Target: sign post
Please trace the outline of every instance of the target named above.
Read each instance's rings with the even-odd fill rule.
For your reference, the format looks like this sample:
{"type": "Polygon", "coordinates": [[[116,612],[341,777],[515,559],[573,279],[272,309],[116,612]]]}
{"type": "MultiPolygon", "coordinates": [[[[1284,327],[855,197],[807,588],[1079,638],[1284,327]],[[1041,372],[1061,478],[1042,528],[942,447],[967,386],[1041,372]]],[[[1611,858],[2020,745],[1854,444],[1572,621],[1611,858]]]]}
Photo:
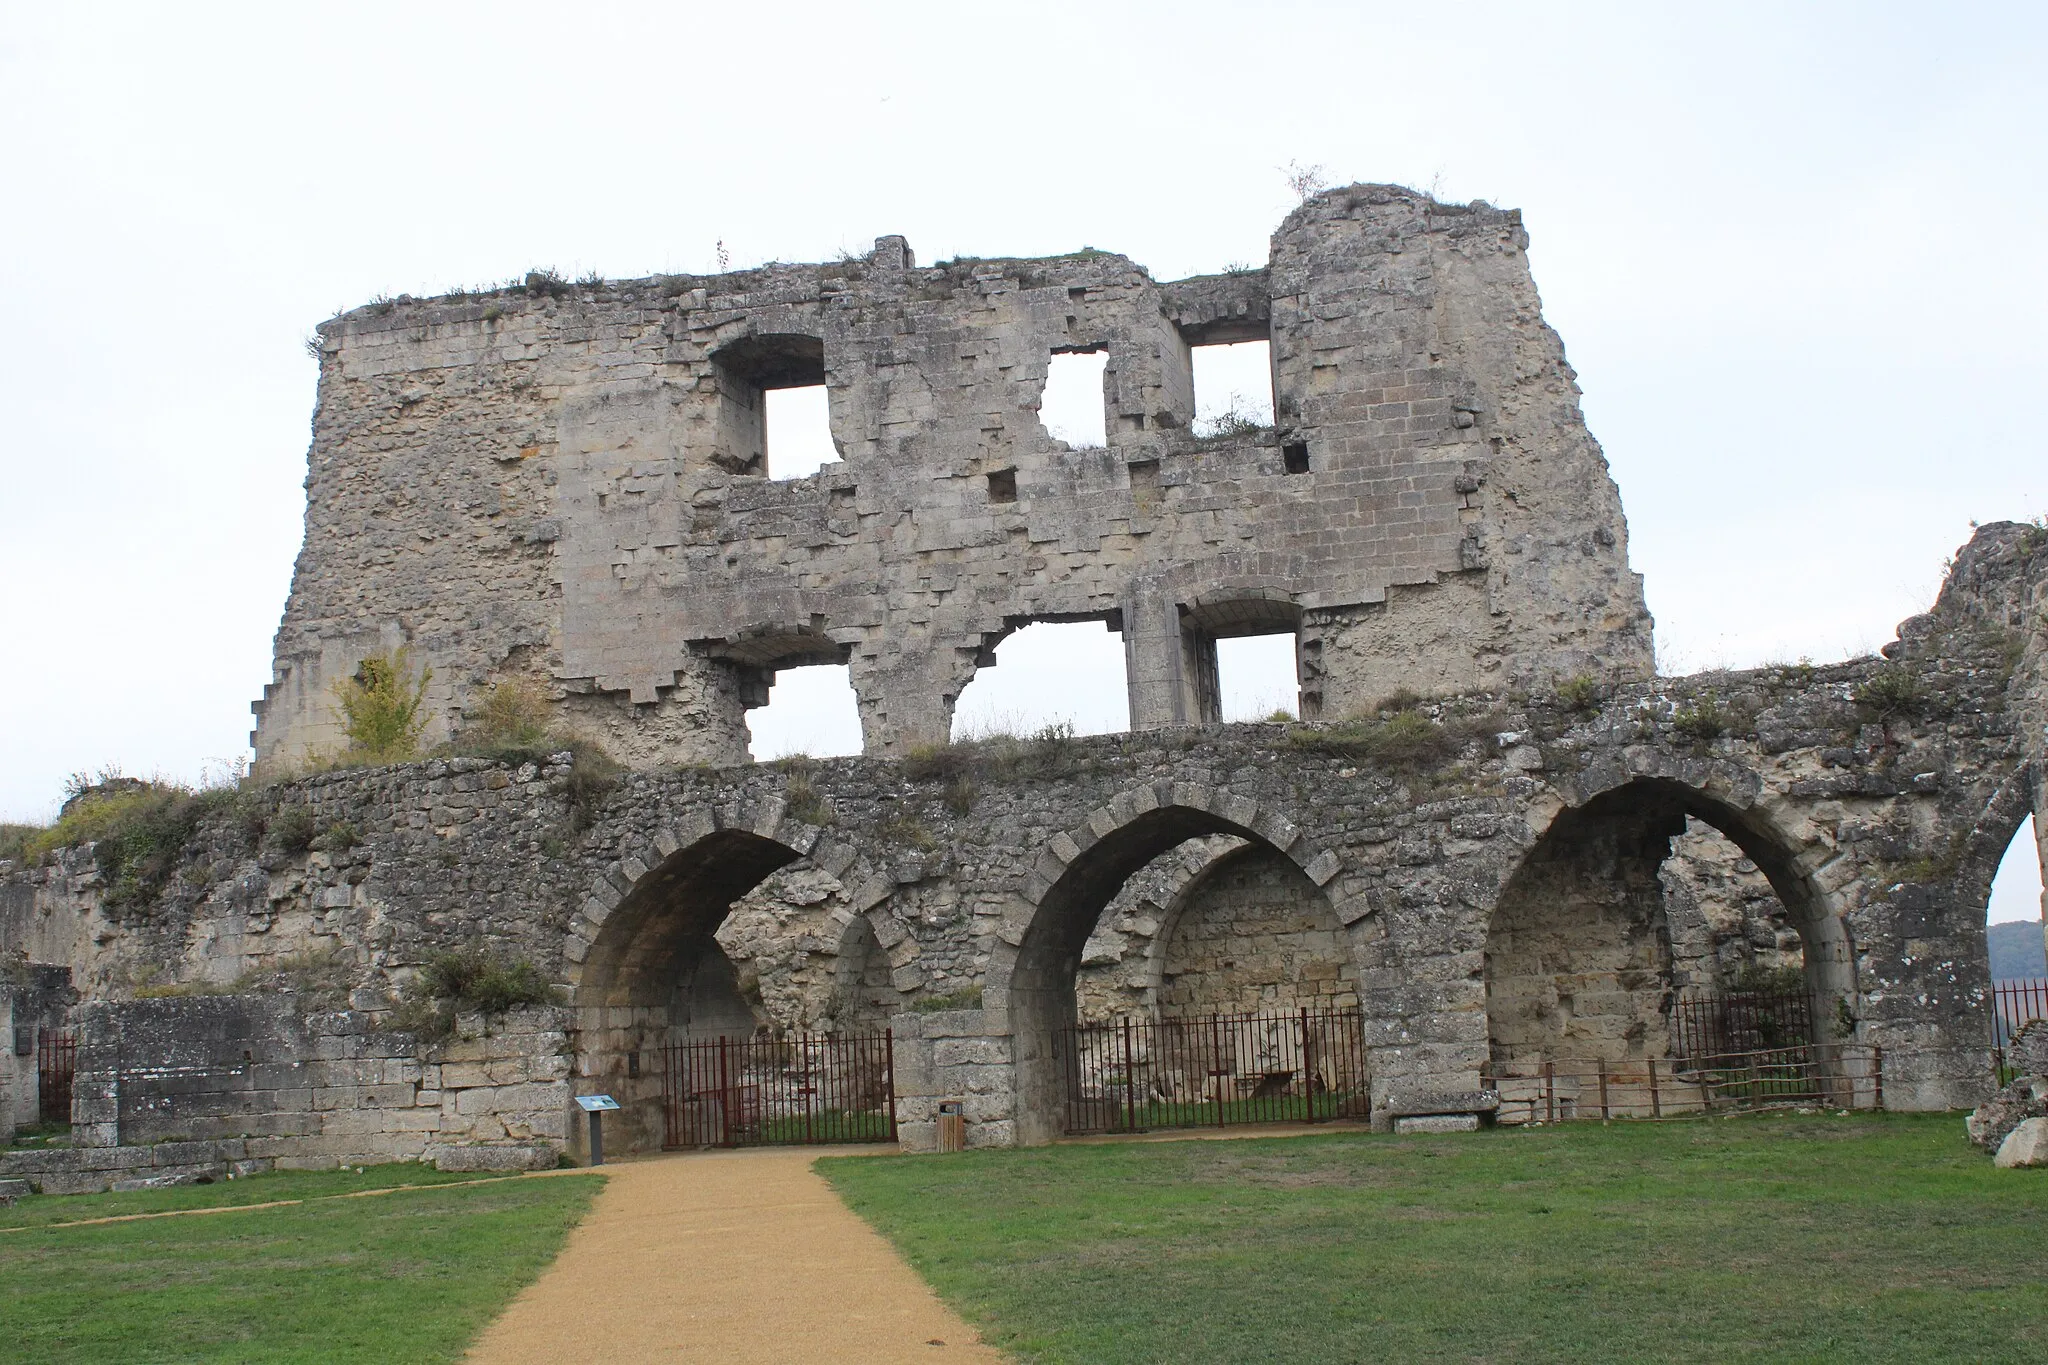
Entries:
{"type": "Polygon", "coordinates": [[[594,1167],[604,1163],[602,1143],[601,1116],[604,1112],[620,1110],[621,1106],[614,1098],[608,1095],[576,1096],[576,1103],[588,1114],[589,1128],[589,1164],[594,1167]]]}

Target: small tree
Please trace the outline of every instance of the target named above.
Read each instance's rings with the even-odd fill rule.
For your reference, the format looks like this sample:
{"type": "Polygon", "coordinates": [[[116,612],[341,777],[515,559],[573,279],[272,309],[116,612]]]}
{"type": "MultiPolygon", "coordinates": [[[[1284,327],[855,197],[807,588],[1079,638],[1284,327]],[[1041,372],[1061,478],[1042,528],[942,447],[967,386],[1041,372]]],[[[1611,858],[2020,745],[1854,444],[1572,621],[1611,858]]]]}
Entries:
{"type": "Polygon", "coordinates": [[[427,719],[423,706],[424,694],[433,670],[423,669],[416,681],[411,679],[406,648],[402,647],[390,653],[365,657],[353,676],[336,681],[333,689],[351,758],[369,762],[401,762],[417,756],[419,738],[427,719]]]}

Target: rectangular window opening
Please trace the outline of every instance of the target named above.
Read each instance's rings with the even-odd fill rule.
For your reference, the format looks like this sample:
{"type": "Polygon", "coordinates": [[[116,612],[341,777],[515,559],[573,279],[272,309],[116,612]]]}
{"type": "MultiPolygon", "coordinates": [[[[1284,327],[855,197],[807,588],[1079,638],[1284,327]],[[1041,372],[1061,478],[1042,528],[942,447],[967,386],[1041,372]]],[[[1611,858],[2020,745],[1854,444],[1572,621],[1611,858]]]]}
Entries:
{"type": "Polygon", "coordinates": [[[751,738],[750,751],[757,763],[800,755],[819,757],[858,755],[862,752],[862,738],[857,705],[847,665],[821,664],[776,669],[767,705],[747,711],[746,718],[751,738]]]}
{"type": "Polygon", "coordinates": [[[987,476],[989,502],[998,504],[1017,502],[1017,482],[1014,468],[990,471],[987,476]]]}
{"type": "Polygon", "coordinates": [[[1047,379],[1039,407],[1040,422],[1050,437],[1075,449],[1097,449],[1107,447],[1105,378],[1108,355],[1105,348],[1055,352],[1050,356],[1047,379]]]}
{"type": "Polygon", "coordinates": [[[1002,639],[993,651],[993,662],[984,662],[957,699],[951,733],[954,740],[977,740],[1005,736],[1028,738],[1061,727],[1080,735],[1127,732],[1131,726],[1122,635],[1103,620],[1030,622],[1002,639]]]}
{"type": "Polygon", "coordinates": [[[1274,425],[1274,394],[1270,340],[1257,340],[1196,346],[1191,347],[1192,372],[1195,398],[1195,435],[1203,437],[1245,436],[1269,429],[1274,425]]]}
{"type": "Polygon", "coordinates": [[[1290,442],[1282,446],[1284,472],[1290,475],[1307,473],[1310,469],[1308,446],[1306,442],[1290,442]]]}
{"type": "Polygon", "coordinates": [[[813,385],[769,389],[765,391],[764,438],[767,472],[770,479],[785,480],[807,477],[841,458],[831,435],[826,385],[813,385]]]}
{"type": "Polygon", "coordinates": [[[1221,718],[1226,722],[1297,720],[1300,706],[1296,635],[1290,632],[1217,639],[1216,650],[1221,718]]]}

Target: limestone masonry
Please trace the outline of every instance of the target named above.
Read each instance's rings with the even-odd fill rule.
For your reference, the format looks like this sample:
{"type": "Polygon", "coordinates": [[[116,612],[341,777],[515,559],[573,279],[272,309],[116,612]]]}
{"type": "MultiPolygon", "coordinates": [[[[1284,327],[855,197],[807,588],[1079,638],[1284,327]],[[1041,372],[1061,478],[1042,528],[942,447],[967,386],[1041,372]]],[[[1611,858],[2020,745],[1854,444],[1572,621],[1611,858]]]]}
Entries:
{"type": "Polygon", "coordinates": [[[1280,226],[1266,267],[1163,284],[1113,253],[918,266],[902,238],[883,238],[864,260],[373,306],[325,323],[303,546],[254,740],[260,764],[275,766],[336,745],[329,687],[368,655],[404,643],[434,672],[432,702],[445,728],[499,679],[527,675],[548,687],[562,711],[636,765],[746,761],[745,707],[761,704],[775,666],[848,663],[869,754],[946,741],[953,701],[1007,633],[1032,620],[1102,619],[1123,633],[1133,729],[1217,720],[1216,637],[1296,631],[1304,718],[1345,713],[1403,687],[1432,694],[1650,674],[1650,622],[1628,561],[1620,500],[1581,416],[1560,341],[1541,319],[1519,214],[1367,185],[1315,197],[1280,226]],[[1191,347],[1270,337],[1276,426],[1249,435],[1195,436],[1191,347]],[[764,390],[824,383],[841,460],[802,480],[766,477],[764,390]],[[1073,449],[1047,435],[1037,410],[1053,355],[1105,351],[1106,449],[1073,449]]]}
{"type": "Polygon", "coordinates": [[[29,1122],[37,1039],[64,1028],[78,1040],[70,1149],[0,1155],[0,1173],[64,1190],[261,1166],[397,1159],[512,1169],[581,1151],[575,1095],[614,1094],[620,1148],[660,1145],[680,1102],[739,1104],[731,1087],[679,1097],[665,1049],[702,1039],[889,1033],[902,1144],[929,1151],[952,1105],[973,1147],[1051,1140],[1077,1076],[1062,1030],[1083,1021],[1356,1010],[1372,1122],[1470,1127],[1492,1079],[1561,1061],[1603,1067],[1675,1057],[1681,997],[1763,978],[1804,980],[1828,1057],[1879,1059],[1889,1107],[1965,1107],[1994,1090],[1985,904],[2001,856],[2031,811],[2048,831],[2048,530],[1995,522],[1959,551],[1936,602],[1876,658],[1658,679],[1618,498],[1530,279],[1518,214],[1361,185],[1312,198],[1279,227],[1265,267],[1165,284],[1111,254],[918,266],[900,237],[855,261],[596,285],[549,279],[479,297],[379,304],[324,324],[305,537],[254,739],[263,780],[204,818],[146,898],[118,895],[93,844],[0,868],[0,947],[22,966],[0,992],[16,1023],[5,1110],[29,1122]],[[460,735],[494,685],[519,680],[546,697],[558,732],[596,740],[628,769],[605,780],[559,749],[308,772],[306,760],[340,747],[332,686],[397,647],[431,670],[429,744],[460,735]],[[1004,635],[1036,620],[1107,621],[1126,645],[1132,732],[947,743],[953,702],[1004,635]],[[749,764],[745,718],[779,667],[849,664],[867,750],[858,757],[749,764]],[[405,1003],[436,956],[474,947],[536,970],[555,1001],[424,1027],[405,1003]],[[1270,338],[1276,422],[1213,437],[1195,432],[1191,347],[1270,338]],[[1297,639],[1300,721],[1221,725],[1215,641],[1283,631],[1297,639]],[[822,381],[841,460],[799,480],[770,478],[765,393],[822,381]],[[1055,354],[1105,351],[1105,447],[1073,449],[1045,433],[1037,408],[1055,354]]]}

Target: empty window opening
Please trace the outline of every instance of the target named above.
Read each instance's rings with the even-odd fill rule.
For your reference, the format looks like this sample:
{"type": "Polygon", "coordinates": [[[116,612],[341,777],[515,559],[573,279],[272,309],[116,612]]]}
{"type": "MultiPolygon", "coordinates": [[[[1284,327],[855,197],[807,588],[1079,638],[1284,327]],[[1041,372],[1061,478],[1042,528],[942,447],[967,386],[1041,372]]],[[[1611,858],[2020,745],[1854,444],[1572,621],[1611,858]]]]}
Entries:
{"type": "Polygon", "coordinates": [[[757,762],[799,755],[818,757],[857,755],[863,751],[857,704],[847,665],[809,665],[776,670],[767,705],[747,712],[751,753],[757,762]]]}
{"type": "Polygon", "coordinates": [[[1015,469],[1004,469],[990,472],[987,476],[989,502],[994,503],[1014,503],[1017,499],[1017,484],[1015,469]]]}
{"type": "Polygon", "coordinates": [[[1053,726],[1070,726],[1074,734],[1118,733],[1129,730],[1129,709],[1122,638],[1101,621],[1030,623],[1003,640],[962,693],[955,708],[952,735],[955,740],[973,740],[1005,735],[1030,736],[1053,726]]]}
{"type": "Polygon", "coordinates": [[[831,435],[826,386],[818,384],[765,391],[764,442],[768,477],[780,480],[806,477],[841,458],[831,435]]]}
{"type": "Polygon", "coordinates": [[[1058,352],[1051,355],[1039,411],[1040,421],[1050,436],[1076,449],[1101,448],[1107,446],[1106,403],[1104,382],[1108,357],[1106,350],[1058,352]]]}
{"type": "Polygon", "coordinates": [[[1307,442],[1292,442],[1285,444],[1282,448],[1284,472],[1290,475],[1308,473],[1310,468],[1307,442]]]}
{"type": "Polygon", "coordinates": [[[1221,639],[1216,642],[1221,718],[1227,722],[1298,718],[1299,692],[1296,637],[1292,632],[1221,639]]]}
{"type": "Polygon", "coordinates": [[[1194,346],[1191,351],[1195,404],[1195,433],[1205,437],[1240,435],[1272,427],[1274,420],[1274,397],[1270,341],[1258,340],[1225,344],[1194,346]]]}
{"type": "Polygon", "coordinates": [[[716,441],[709,459],[735,474],[768,475],[780,479],[801,478],[840,458],[830,435],[823,346],[821,339],[798,334],[767,334],[740,338],[713,355],[718,394],[716,441]]]}

